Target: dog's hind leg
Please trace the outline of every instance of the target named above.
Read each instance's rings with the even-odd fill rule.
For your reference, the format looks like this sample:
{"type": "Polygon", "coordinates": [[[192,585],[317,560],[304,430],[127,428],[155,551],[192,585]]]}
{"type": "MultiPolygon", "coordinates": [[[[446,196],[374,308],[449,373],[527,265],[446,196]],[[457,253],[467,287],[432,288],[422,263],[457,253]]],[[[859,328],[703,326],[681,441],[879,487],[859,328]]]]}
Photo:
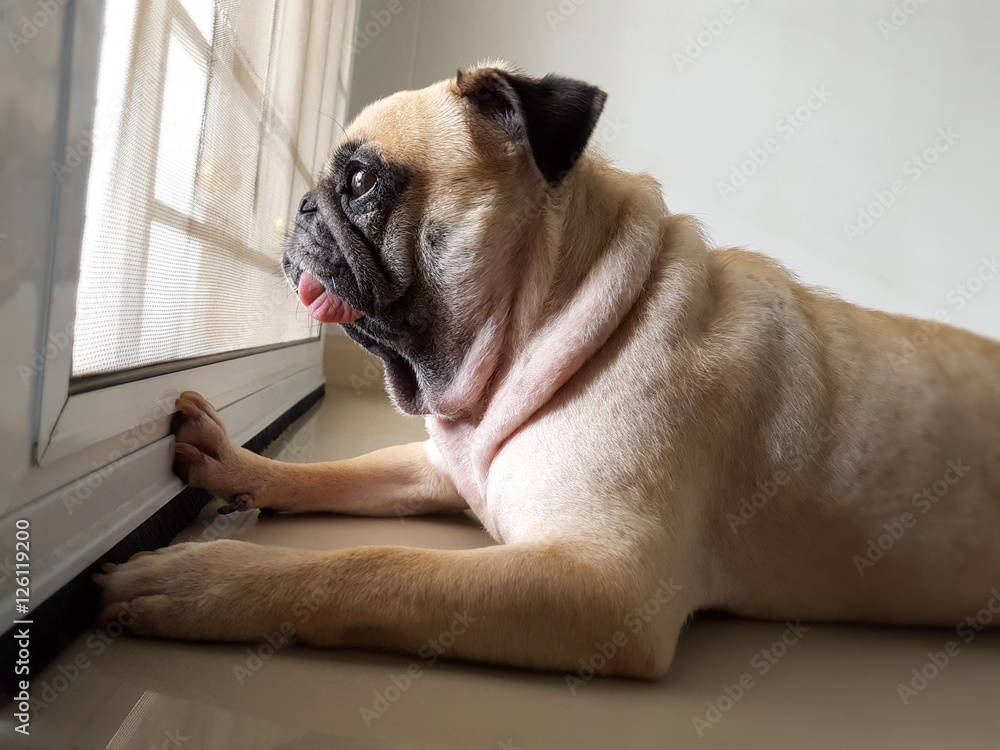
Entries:
{"type": "Polygon", "coordinates": [[[232,444],[219,417],[209,403],[199,394],[187,391],[177,399],[178,414],[173,428],[176,436],[174,470],[188,485],[205,489],[228,502],[223,511],[259,508],[285,512],[325,511],[364,516],[401,516],[458,511],[468,507],[448,476],[433,465],[425,443],[415,443],[387,448],[348,460],[308,464],[286,463],[264,457],[232,444]]]}

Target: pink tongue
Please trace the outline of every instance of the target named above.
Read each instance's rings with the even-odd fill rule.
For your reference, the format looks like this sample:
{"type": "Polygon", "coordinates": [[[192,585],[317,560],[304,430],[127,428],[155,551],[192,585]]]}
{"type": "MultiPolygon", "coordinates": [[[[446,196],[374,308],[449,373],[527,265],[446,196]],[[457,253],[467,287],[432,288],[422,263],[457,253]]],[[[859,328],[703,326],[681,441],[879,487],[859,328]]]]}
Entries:
{"type": "Polygon", "coordinates": [[[353,322],[363,317],[362,313],[350,307],[326,290],[323,285],[308,273],[304,272],[300,276],[298,292],[300,301],[307,309],[309,315],[320,322],[329,324],[353,322]]]}

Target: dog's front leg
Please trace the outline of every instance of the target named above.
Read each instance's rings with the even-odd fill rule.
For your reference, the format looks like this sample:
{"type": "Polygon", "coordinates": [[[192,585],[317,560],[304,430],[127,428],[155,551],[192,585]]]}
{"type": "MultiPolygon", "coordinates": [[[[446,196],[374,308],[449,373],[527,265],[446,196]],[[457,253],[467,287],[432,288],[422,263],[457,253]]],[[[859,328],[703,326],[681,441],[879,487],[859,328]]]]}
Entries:
{"type": "Polygon", "coordinates": [[[426,443],[415,443],[387,448],[347,460],[309,464],[287,463],[264,457],[232,444],[220,419],[212,407],[200,394],[189,391],[181,394],[176,403],[178,411],[174,426],[176,436],[174,470],[189,485],[205,489],[229,502],[225,510],[250,510],[256,508],[295,513],[321,511],[380,517],[461,511],[468,506],[449,477],[431,462],[426,443]]]}
{"type": "Polygon", "coordinates": [[[674,642],[687,613],[683,598],[642,584],[643,575],[634,567],[599,550],[576,542],[518,544],[469,550],[445,551],[395,547],[363,547],[323,553],[292,551],[229,541],[178,545],[138,556],[96,578],[104,589],[103,622],[118,619],[140,635],[208,640],[254,640],[276,632],[316,646],[362,646],[401,650],[422,656],[431,654],[531,668],[576,671],[585,663],[600,673],[648,678],[664,673],[673,655],[674,642]],[[657,597],[657,618],[636,618],[634,612],[649,612],[651,597],[657,597]]]}

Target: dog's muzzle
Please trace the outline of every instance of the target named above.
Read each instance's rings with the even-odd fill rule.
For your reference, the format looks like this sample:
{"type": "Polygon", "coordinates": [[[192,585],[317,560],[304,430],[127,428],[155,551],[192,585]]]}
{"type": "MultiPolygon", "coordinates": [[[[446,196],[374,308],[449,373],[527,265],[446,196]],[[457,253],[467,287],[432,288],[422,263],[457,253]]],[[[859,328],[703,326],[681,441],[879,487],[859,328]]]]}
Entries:
{"type": "MultiPolygon", "coordinates": [[[[362,318],[364,314],[351,307],[327,289],[321,281],[302,268],[297,283],[298,298],[312,318],[322,323],[335,324],[344,324],[354,322],[362,318]]],[[[312,191],[305,193],[300,202],[296,219],[296,226],[300,228],[310,222],[317,221],[318,204],[312,191]]]]}

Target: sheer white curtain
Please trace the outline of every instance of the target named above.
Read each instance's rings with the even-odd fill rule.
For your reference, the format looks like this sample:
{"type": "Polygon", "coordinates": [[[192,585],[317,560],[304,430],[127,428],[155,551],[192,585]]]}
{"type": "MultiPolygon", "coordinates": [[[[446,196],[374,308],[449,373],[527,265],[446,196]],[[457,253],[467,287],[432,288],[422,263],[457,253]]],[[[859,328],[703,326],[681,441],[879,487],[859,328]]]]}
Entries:
{"type": "MultiPolygon", "coordinates": [[[[354,0],[122,0],[106,5],[94,133],[89,139],[93,154],[89,179],[71,375],[76,378],[289,343],[318,336],[318,328],[299,307],[281,275],[279,262],[283,241],[297,205],[336,140],[344,117],[354,0]]],[[[55,171],[73,168],[69,160],[55,171]]]]}

